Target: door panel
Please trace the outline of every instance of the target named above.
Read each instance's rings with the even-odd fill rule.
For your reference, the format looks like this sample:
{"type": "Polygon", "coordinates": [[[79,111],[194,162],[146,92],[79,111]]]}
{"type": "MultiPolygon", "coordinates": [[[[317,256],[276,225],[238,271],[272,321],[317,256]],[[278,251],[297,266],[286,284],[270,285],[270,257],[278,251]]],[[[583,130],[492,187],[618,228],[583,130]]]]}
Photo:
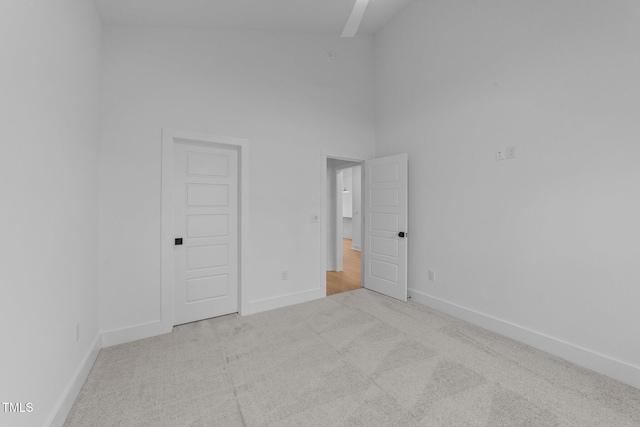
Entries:
{"type": "Polygon", "coordinates": [[[223,237],[229,235],[229,220],[228,215],[189,215],[187,218],[187,237],[193,238],[216,237],[223,237]]]}
{"type": "Polygon", "coordinates": [[[228,245],[209,245],[211,246],[189,247],[187,249],[187,269],[192,270],[208,268],[223,267],[228,265],[228,245]]]}
{"type": "Polygon", "coordinates": [[[371,195],[371,207],[394,207],[398,206],[399,202],[399,190],[396,188],[392,189],[380,189],[372,190],[371,195]]]}
{"type": "Polygon", "coordinates": [[[227,274],[196,278],[187,280],[187,303],[191,303],[219,297],[223,297],[228,294],[229,286],[229,278],[227,274]]]}
{"type": "Polygon", "coordinates": [[[397,240],[398,239],[372,236],[370,242],[371,240],[371,253],[375,255],[380,255],[394,257],[399,257],[399,244],[397,240]]]}
{"type": "Polygon", "coordinates": [[[238,154],[236,150],[187,144],[175,144],[174,149],[174,219],[175,238],[183,237],[183,245],[174,247],[174,324],[180,324],[232,313],[238,311],[238,154]]]}
{"type": "Polygon", "coordinates": [[[228,206],[228,185],[210,184],[187,184],[187,206],[228,206]]]}
{"type": "Polygon", "coordinates": [[[191,151],[187,154],[188,168],[188,176],[196,176],[200,175],[205,176],[228,176],[229,170],[229,157],[226,155],[221,155],[209,153],[200,153],[191,151]]]}
{"type": "Polygon", "coordinates": [[[371,229],[377,231],[399,231],[399,216],[396,214],[374,213],[370,213],[370,219],[371,229]]]}
{"type": "Polygon", "coordinates": [[[407,232],[408,218],[408,155],[403,154],[394,156],[365,161],[365,171],[364,194],[365,246],[364,261],[365,269],[363,273],[365,287],[403,301],[407,301],[407,238],[399,237],[399,232],[407,232]]]}

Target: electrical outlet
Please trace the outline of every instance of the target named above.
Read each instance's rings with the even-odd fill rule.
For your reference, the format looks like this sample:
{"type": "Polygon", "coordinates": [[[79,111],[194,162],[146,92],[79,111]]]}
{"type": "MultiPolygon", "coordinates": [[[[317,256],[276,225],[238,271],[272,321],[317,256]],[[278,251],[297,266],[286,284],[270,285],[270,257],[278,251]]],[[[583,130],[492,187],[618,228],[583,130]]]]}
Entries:
{"type": "Polygon", "coordinates": [[[283,270],[281,273],[281,279],[284,280],[288,280],[288,272],[287,270],[283,270]]]}
{"type": "Polygon", "coordinates": [[[319,218],[317,214],[311,214],[310,217],[310,222],[313,223],[317,223],[319,222],[319,218]]]}
{"type": "Polygon", "coordinates": [[[75,340],[77,343],[80,339],[80,325],[78,322],[75,327],[75,340]]]}
{"type": "Polygon", "coordinates": [[[428,280],[431,281],[435,281],[435,272],[432,270],[428,270],[428,280]]]}
{"type": "Polygon", "coordinates": [[[496,160],[504,160],[505,158],[505,150],[503,149],[499,149],[497,150],[496,151],[496,160]]]}
{"type": "Polygon", "coordinates": [[[508,159],[512,159],[516,158],[516,146],[507,146],[506,153],[507,160],[508,159]]]}

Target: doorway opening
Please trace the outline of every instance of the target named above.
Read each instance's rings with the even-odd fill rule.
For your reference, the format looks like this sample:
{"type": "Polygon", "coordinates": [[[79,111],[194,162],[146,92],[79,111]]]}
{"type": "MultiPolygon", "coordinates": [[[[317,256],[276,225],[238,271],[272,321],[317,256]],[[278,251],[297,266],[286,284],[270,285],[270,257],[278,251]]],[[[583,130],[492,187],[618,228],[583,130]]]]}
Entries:
{"type": "Polygon", "coordinates": [[[327,163],[327,201],[329,222],[328,227],[329,231],[327,245],[328,249],[326,275],[326,292],[327,296],[362,288],[362,261],[361,251],[363,246],[362,241],[362,167],[360,162],[348,161],[328,158],[327,163]]]}

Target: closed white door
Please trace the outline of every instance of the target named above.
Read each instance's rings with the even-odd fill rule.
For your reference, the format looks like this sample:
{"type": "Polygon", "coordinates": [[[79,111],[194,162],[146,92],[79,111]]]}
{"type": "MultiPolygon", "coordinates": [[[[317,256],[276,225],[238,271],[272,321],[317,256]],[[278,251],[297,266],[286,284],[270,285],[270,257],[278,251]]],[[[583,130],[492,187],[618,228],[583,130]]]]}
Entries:
{"type": "Polygon", "coordinates": [[[364,287],[403,301],[407,301],[407,235],[408,213],[408,158],[407,154],[393,156],[365,161],[364,206],[364,218],[365,224],[364,287]]]}
{"type": "Polygon", "coordinates": [[[237,312],[238,308],[238,152],[231,149],[217,148],[201,145],[176,143],[174,147],[174,229],[175,233],[174,258],[174,324],[181,324],[237,312]]]}

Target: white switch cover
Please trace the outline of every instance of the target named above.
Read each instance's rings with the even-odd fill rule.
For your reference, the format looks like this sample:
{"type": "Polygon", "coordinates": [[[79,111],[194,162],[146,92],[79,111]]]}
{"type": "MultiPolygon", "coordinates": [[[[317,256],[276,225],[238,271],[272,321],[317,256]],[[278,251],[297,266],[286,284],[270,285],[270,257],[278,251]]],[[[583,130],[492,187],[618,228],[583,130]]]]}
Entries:
{"type": "Polygon", "coordinates": [[[507,159],[512,159],[516,158],[516,146],[507,146],[506,155],[507,159]]]}
{"type": "Polygon", "coordinates": [[[496,160],[504,160],[505,158],[505,150],[503,149],[499,149],[497,150],[496,151],[496,160]]]}

